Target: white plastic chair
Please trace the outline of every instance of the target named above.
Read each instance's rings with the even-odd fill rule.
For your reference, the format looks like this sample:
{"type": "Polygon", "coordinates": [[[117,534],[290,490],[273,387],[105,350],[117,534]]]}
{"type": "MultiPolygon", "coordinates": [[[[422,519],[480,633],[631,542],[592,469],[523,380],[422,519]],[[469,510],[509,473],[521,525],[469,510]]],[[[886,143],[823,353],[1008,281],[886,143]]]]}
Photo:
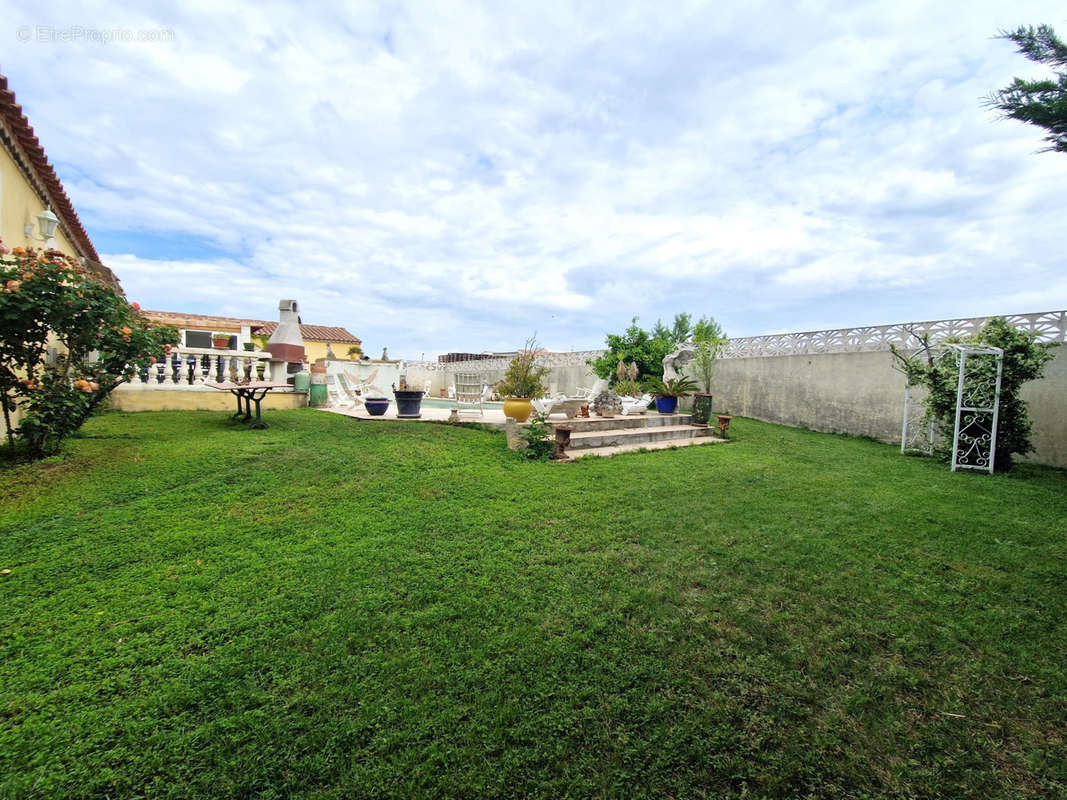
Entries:
{"type": "Polygon", "coordinates": [[[567,399],[573,399],[592,400],[599,394],[608,388],[608,381],[599,377],[596,382],[590,388],[577,387],[574,396],[567,399]]]}
{"type": "Polygon", "coordinates": [[[456,373],[454,387],[454,397],[456,404],[456,412],[458,416],[484,416],[484,411],[482,403],[488,387],[484,382],[481,376],[475,373],[456,373]]]}

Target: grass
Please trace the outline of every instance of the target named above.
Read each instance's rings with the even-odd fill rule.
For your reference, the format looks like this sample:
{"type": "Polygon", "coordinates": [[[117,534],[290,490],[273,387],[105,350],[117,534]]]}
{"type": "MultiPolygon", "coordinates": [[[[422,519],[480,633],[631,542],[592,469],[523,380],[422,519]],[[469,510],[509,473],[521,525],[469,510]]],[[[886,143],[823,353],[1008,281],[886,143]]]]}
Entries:
{"type": "Polygon", "coordinates": [[[269,414],[271,429],[251,432],[213,413],[109,414],[92,421],[59,458],[0,472],[0,598],[0,797],[677,797],[1055,797],[1067,794],[1067,629],[1064,524],[1067,514],[1067,473],[1026,466],[1009,475],[950,474],[939,462],[902,457],[889,445],[734,419],[731,444],[556,464],[526,463],[506,453],[499,433],[431,425],[367,423],[303,409],[269,414]]]}

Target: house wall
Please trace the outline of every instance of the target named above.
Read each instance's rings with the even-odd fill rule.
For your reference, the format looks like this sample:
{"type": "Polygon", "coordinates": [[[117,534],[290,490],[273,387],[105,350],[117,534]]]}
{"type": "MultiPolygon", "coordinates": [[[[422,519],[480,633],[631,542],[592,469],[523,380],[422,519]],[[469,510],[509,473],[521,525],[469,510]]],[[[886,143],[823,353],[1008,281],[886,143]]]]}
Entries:
{"type": "MultiPolygon", "coordinates": [[[[157,387],[147,388],[123,384],[113,391],[108,400],[108,408],[120,411],[201,410],[224,411],[236,411],[237,400],[231,393],[208,388],[194,388],[169,389],[157,387]]],[[[262,409],[287,409],[307,406],[308,394],[274,390],[268,393],[261,403],[262,409]]]]}
{"type": "Polygon", "coordinates": [[[354,345],[348,342],[325,342],[304,340],[305,353],[310,364],[321,358],[327,358],[327,346],[331,347],[336,359],[343,360],[357,360],[358,356],[353,359],[349,359],[348,354],[348,349],[354,345]]]}
{"type": "MultiPolygon", "coordinates": [[[[8,247],[43,247],[44,242],[38,238],[38,226],[36,216],[45,210],[45,206],[7,151],[0,147],[0,237],[8,247]],[[26,237],[24,229],[27,224],[33,225],[33,237],[26,237]]],[[[79,255],[65,235],[61,224],[54,237],[56,249],[74,257],[79,255]]]]}
{"type": "MultiPolygon", "coordinates": [[[[36,215],[45,210],[45,206],[7,151],[0,146],[0,237],[7,247],[43,247],[44,242],[38,238],[38,227],[36,215]],[[26,236],[24,226],[28,224],[32,225],[33,233],[31,238],[26,236]]],[[[73,257],[79,255],[59,226],[54,237],[54,244],[57,249],[73,257]]],[[[66,351],[55,337],[50,337],[48,345],[62,352],[66,351]]],[[[17,407],[12,414],[12,425],[16,428],[21,414],[17,407]]],[[[0,415],[0,436],[7,436],[7,429],[4,420],[0,415]]]]}

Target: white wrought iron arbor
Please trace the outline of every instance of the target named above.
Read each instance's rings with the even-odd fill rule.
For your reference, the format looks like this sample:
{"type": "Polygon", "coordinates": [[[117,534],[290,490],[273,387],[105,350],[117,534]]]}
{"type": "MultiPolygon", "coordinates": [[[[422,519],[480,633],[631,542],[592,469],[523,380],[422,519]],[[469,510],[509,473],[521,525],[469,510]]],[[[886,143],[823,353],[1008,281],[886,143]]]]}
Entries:
{"type": "Polygon", "coordinates": [[[994,472],[1003,358],[1002,348],[983,345],[965,345],[949,343],[943,346],[959,353],[959,373],[952,453],[952,472],[961,469],[974,469],[994,472]],[[994,359],[995,371],[982,364],[981,359],[994,359]],[[968,369],[969,359],[972,366],[968,369]]]}
{"type": "MultiPolygon", "coordinates": [[[[952,353],[958,361],[958,378],[952,449],[951,470],[973,469],[994,472],[1003,362],[1003,350],[993,346],[944,343],[940,346],[943,352],[952,353]]],[[[909,384],[906,388],[902,429],[901,451],[916,450],[930,454],[934,449],[935,429],[933,422],[925,412],[918,420],[915,413],[918,408],[925,407],[924,398],[918,399],[914,387],[909,384]]]]}

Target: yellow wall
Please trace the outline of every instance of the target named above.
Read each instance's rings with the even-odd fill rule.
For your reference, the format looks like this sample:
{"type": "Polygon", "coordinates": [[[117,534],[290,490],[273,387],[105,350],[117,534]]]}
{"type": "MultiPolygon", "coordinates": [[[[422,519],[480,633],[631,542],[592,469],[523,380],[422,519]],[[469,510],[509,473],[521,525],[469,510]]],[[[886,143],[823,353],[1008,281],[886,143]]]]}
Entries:
{"type": "MultiPolygon", "coordinates": [[[[43,247],[44,242],[38,238],[38,226],[36,216],[46,208],[5,148],[0,147],[0,237],[7,247],[43,247]],[[33,226],[33,238],[26,236],[24,230],[26,223],[33,226]]],[[[77,252],[63,234],[61,225],[54,236],[56,248],[76,258],[77,252]]],[[[6,436],[6,427],[0,414],[0,436],[6,436]]],[[[50,337],[49,345],[64,351],[54,337],[50,337]]],[[[17,408],[13,414],[12,423],[17,426],[20,414],[17,408]]]]}
{"type": "MultiPolygon", "coordinates": [[[[36,194],[6,149],[0,148],[0,237],[8,247],[43,247],[44,243],[38,236],[38,226],[36,216],[45,209],[45,205],[36,194]],[[25,235],[24,228],[27,223],[33,225],[33,234],[30,238],[25,235]]],[[[77,257],[78,253],[64,235],[61,222],[55,236],[55,244],[56,248],[71,256],[77,257]]]]}
{"type": "MultiPolygon", "coordinates": [[[[314,363],[318,358],[327,358],[327,344],[331,347],[336,358],[344,360],[349,358],[348,353],[348,349],[355,345],[348,343],[310,341],[304,340],[305,352],[309,363],[314,363]]],[[[357,355],[353,360],[358,359],[357,355]]]]}
{"type": "MultiPolygon", "coordinates": [[[[236,411],[237,398],[229,392],[211,389],[198,390],[182,389],[145,388],[124,384],[112,392],[108,401],[108,407],[115,410],[126,411],[197,410],[236,411]]],[[[306,406],[308,401],[307,393],[280,392],[276,390],[268,393],[261,403],[262,410],[295,408],[306,406]]]]}

